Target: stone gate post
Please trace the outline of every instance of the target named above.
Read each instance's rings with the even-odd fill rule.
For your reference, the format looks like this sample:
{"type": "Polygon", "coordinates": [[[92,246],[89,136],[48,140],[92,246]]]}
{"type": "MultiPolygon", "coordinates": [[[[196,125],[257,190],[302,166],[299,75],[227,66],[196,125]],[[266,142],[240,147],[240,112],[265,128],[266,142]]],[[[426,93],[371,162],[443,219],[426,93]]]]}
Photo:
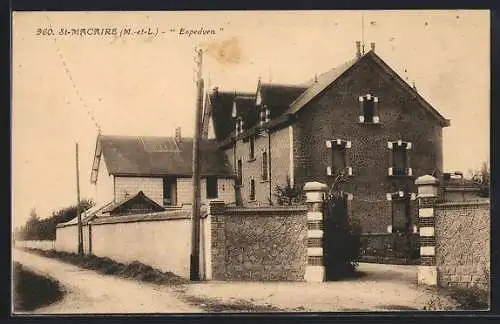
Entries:
{"type": "Polygon", "coordinates": [[[435,249],[436,242],[435,233],[435,219],[434,206],[438,198],[439,180],[429,175],[425,175],[416,179],[415,183],[418,189],[418,204],[419,226],[420,260],[421,262],[418,268],[418,283],[435,286],[437,283],[437,273],[435,249]]]}
{"type": "Polygon", "coordinates": [[[323,260],[323,205],[325,197],[325,193],[328,188],[326,184],[315,182],[307,182],[303,189],[305,191],[308,210],[307,215],[308,238],[307,242],[307,262],[305,274],[305,280],[309,282],[321,282],[325,281],[325,270],[323,260]]]}

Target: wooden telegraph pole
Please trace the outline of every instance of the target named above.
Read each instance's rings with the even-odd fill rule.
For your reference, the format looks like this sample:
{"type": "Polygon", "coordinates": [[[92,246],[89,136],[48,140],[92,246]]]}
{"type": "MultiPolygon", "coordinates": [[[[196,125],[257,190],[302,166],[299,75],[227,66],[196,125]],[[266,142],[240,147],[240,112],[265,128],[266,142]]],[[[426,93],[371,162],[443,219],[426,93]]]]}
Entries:
{"type": "Polygon", "coordinates": [[[83,239],[82,222],[80,210],[80,196],[79,175],[79,168],[78,147],[78,143],[76,143],[76,175],[77,197],[77,204],[76,208],[78,224],[78,255],[83,255],[83,239]]]}
{"type": "Polygon", "coordinates": [[[196,59],[196,70],[197,74],[196,81],[197,88],[195,126],[195,132],[193,142],[193,156],[192,167],[193,179],[192,177],[193,191],[192,218],[192,235],[190,265],[190,281],[200,281],[200,198],[200,167],[199,144],[201,136],[201,118],[203,106],[203,94],[204,82],[202,78],[202,49],[198,49],[196,59]]]}

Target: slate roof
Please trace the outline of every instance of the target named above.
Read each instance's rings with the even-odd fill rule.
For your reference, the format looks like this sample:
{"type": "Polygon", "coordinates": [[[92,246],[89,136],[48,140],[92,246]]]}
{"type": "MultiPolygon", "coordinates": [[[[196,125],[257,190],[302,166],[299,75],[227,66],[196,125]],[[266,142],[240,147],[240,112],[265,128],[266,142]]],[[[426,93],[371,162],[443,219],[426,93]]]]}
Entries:
{"type": "MultiPolygon", "coordinates": [[[[370,59],[390,75],[412,96],[427,110],[435,117],[443,127],[450,126],[450,121],[445,118],[422,97],[373,51],[369,51],[360,58],[354,58],[318,76],[299,85],[259,84],[258,89],[262,99],[262,103],[267,105],[271,113],[271,121],[264,127],[270,129],[286,123],[298,112],[354,66],[362,60],[370,59]]],[[[234,99],[242,93],[227,93],[215,92],[211,98],[213,113],[213,125],[217,140],[222,147],[231,143],[230,135],[234,135],[234,122],[231,116],[234,99]]],[[[255,102],[252,107],[252,95],[247,93],[248,100],[237,110],[240,115],[248,118],[250,122],[244,122],[245,133],[241,136],[246,137],[260,130],[258,123],[259,117],[255,102]]]]}
{"type": "MultiPolygon", "coordinates": [[[[192,165],[193,139],[183,137],[179,145],[172,137],[125,136],[100,135],[99,140],[102,152],[108,172],[113,175],[144,176],[164,176],[168,175],[177,176],[184,176],[188,177],[192,176],[192,165]]],[[[233,172],[226,160],[224,153],[217,149],[217,143],[213,140],[200,140],[200,146],[201,168],[201,176],[208,176],[233,177],[233,172]]]]}
{"type": "Polygon", "coordinates": [[[308,86],[298,85],[272,84],[267,84],[265,83],[260,85],[259,89],[261,96],[262,100],[262,104],[266,104],[270,111],[270,118],[273,119],[279,116],[287,110],[292,102],[300,96],[303,92],[307,90],[308,86]]]}
{"type": "MultiPolygon", "coordinates": [[[[237,105],[240,112],[248,112],[255,104],[255,93],[241,92],[232,92],[214,91],[210,94],[211,112],[216,141],[221,141],[228,137],[235,129],[235,122],[232,117],[233,104],[236,98],[237,100],[237,105]]],[[[250,119],[258,118],[253,116],[249,114],[250,119]]]]}

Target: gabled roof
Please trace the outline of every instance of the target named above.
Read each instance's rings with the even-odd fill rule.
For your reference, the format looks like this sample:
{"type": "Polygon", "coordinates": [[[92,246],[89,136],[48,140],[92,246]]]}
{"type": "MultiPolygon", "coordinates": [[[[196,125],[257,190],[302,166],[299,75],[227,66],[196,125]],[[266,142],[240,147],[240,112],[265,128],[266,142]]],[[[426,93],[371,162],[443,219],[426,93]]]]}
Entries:
{"type": "Polygon", "coordinates": [[[134,204],[145,204],[148,210],[143,212],[158,212],[166,210],[164,207],[158,204],[143,193],[143,191],[139,191],[136,195],[128,197],[119,202],[114,203],[108,206],[102,210],[102,213],[126,213],[130,211],[133,213],[138,211],[130,210],[130,208],[133,208],[134,204]]]}
{"type": "Polygon", "coordinates": [[[301,95],[291,104],[287,114],[295,114],[307,105],[312,100],[354,66],[361,61],[370,59],[390,75],[401,85],[404,90],[412,96],[427,110],[438,119],[442,127],[450,126],[450,121],[444,117],[434,108],[414,89],[406,82],[391,68],[373,51],[369,51],[360,58],[351,60],[331,70],[320,76],[316,82],[301,95]]]}
{"type": "MultiPolygon", "coordinates": [[[[221,141],[228,137],[235,129],[235,123],[232,116],[233,106],[236,99],[237,101],[237,108],[240,113],[247,114],[247,111],[250,111],[255,104],[255,93],[241,92],[226,92],[214,90],[210,95],[211,114],[212,118],[215,135],[217,141],[221,141]]],[[[253,118],[252,114],[249,112],[247,117],[253,118]]],[[[208,120],[204,121],[208,123],[208,120]]]]}
{"type": "MultiPolygon", "coordinates": [[[[188,177],[192,176],[193,139],[183,137],[178,144],[173,137],[129,136],[100,135],[98,142],[99,151],[96,149],[95,158],[102,153],[109,174],[125,176],[183,176],[188,177]]],[[[233,177],[233,172],[226,160],[224,153],[217,149],[216,140],[201,140],[199,144],[201,161],[201,176],[208,176],[233,177]]]]}

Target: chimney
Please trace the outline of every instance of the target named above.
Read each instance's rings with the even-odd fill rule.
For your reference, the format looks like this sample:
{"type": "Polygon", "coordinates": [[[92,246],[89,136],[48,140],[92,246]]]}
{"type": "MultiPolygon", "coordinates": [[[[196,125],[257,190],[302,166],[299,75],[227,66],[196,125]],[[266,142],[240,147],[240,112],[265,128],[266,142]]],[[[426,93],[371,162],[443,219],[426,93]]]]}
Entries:
{"type": "Polygon", "coordinates": [[[371,42],[370,46],[371,44],[371,51],[375,52],[375,43],[373,42],[371,42]]]}
{"type": "Polygon", "coordinates": [[[176,127],[175,130],[175,140],[177,144],[180,144],[182,141],[181,133],[181,129],[180,127],[176,127]]]}
{"type": "Polygon", "coordinates": [[[356,57],[359,58],[361,57],[361,43],[360,41],[356,41],[356,57]]]}

